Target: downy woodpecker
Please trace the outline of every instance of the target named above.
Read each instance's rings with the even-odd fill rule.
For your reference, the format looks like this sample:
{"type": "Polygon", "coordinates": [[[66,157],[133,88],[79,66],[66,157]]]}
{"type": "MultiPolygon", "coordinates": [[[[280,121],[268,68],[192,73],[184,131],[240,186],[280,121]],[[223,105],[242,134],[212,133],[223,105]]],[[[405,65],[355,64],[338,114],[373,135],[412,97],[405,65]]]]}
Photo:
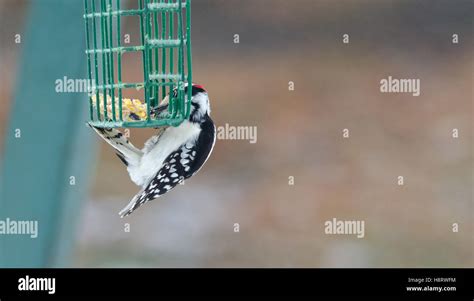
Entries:
{"type": "MultiPolygon", "coordinates": [[[[132,145],[128,139],[117,129],[92,127],[97,133],[101,137],[117,151],[117,155],[126,166],[132,181],[142,188],[133,198],[127,206],[120,211],[120,217],[127,216],[140,206],[164,194],[186,179],[197,173],[210,156],[216,140],[216,131],[215,126],[210,116],[210,108],[208,94],[202,85],[192,84],[191,112],[189,118],[176,127],[170,126],[148,139],[144,146],[141,150],[132,145]]],[[[167,100],[169,95],[161,105],[151,110],[155,116],[168,108],[167,100]]],[[[184,92],[186,96],[188,87],[186,84],[184,92]]]]}

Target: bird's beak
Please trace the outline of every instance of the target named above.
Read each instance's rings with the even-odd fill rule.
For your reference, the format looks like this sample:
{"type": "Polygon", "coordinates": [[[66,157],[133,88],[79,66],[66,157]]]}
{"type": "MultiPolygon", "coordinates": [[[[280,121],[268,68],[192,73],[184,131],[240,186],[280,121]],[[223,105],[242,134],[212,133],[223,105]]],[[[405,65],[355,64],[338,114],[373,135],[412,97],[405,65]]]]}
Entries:
{"type": "Polygon", "coordinates": [[[168,95],[164,98],[163,99],[160,105],[166,105],[166,107],[169,103],[169,95],[168,95]]]}
{"type": "Polygon", "coordinates": [[[152,108],[151,113],[152,114],[156,117],[168,111],[169,101],[169,95],[167,95],[162,101],[158,107],[152,108]]]}

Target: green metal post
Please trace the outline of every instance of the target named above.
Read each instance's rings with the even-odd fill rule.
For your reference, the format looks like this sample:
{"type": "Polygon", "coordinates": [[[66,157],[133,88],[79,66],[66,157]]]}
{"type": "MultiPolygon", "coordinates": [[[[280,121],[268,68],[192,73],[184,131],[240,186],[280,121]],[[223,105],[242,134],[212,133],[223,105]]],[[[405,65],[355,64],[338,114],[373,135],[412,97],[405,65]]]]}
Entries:
{"type": "Polygon", "coordinates": [[[83,51],[85,46],[84,25],[82,17],[83,5],[80,1],[44,0],[31,2],[27,25],[22,40],[23,51],[19,61],[20,68],[9,119],[0,182],[0,220],[38,221],[38,237],[32,238],[28,235],[0,235],[0,267],[42,267],[69,266],[75,239],[76,227],[79,219],[80,203],[88,191],[89,167],[94,150],[93,135],[84,123],[89,114],[86,93],[58,93],[55,88],[57,79],[62,80],[64,76],[71,79],[83,79],[86,75],[86,58],[83,51]]]}

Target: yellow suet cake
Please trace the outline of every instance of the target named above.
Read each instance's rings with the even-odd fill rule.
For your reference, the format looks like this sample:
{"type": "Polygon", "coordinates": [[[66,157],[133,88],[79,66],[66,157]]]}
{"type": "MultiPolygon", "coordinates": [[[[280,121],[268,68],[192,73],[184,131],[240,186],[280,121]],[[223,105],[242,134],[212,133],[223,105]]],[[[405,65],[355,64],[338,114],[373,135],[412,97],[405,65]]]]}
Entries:
{"type": "MultiPolygon", "coordinates": [[[[146,120],[147,116],[147,104],[142,103],[141,99],[136,99],[122,98],[122,117],[124,121],[136,121],[138,119],[130,117],[132,113],[140,119],[138,120],[146,120]]],[[[107,109],[107,117],[112,120],[112,99],[110,95],[107,95],[107,99],[106,103],[107,109]]],[[[104,108],[104,95],[101,93],[99,93],[99,107],[101,118],[103,118],[104,108]]],[[[119,98],[115,96],[114,100],[115,108],[115,112],[118,120],[119,110],[119,98]]],[[[91,98],[94,108],[97,108],[97,96],[93,94],[91,98]]]]}

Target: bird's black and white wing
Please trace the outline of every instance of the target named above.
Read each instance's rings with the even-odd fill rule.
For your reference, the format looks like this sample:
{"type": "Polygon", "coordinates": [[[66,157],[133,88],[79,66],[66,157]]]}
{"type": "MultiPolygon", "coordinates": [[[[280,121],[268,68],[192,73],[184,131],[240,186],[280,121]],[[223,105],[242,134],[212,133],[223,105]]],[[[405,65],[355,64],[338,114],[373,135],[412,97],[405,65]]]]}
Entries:
{"type": "Polygon", "coordinates": [[[205,122],[202,126],[206,127],[194,141],[189,141],[182,145],[175,151],[171,153],[164,161],[160,169],[147,185],[135,196],[125,208],[120,211],[120,216],[123,217],[129,215],[136,209],[145,203],[154,199],[164,194],[186,179],[197,173],[207,160],[214,146],[216,137],[214,124],[211,122],[205,122]]]}

